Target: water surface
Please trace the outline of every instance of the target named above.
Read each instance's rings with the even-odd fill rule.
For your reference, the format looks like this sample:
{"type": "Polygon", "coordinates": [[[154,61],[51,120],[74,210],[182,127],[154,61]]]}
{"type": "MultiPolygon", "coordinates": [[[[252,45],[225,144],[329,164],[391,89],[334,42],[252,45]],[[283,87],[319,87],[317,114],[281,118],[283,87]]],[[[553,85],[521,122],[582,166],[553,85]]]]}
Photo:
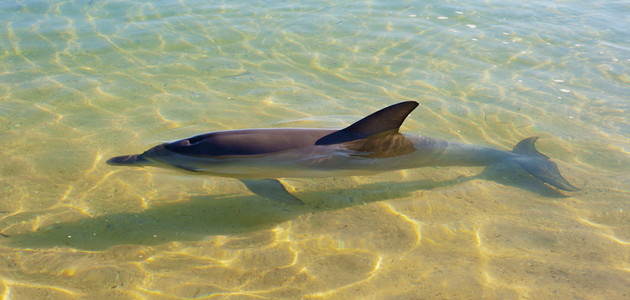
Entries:
{"type": "Polygon", "coordinates": [[[630,295],[630,117],[630,7],[625,1],[438,1],[418,3],[411,1],[151,1],[87,1],[2,1],[0,11],[0,204],[0,254],[0,294],[9,299],[57,298],[160,299],[191,298],[339,298],[412,299],[426,298],[517,299],[581,298],[622,299],[630,295]],[[115,168],[104,163],[111,156],[140,152],[161,142],[210,131],[258,127],[342,127],[386,105],[409,100],[421,102],[401,128],[405,132],[508,149],[525,137],[540,136],[538,148],[556,162],[567,179],[582,190],[572,193],[554,191],[516,168],[429,168],[385,173],[377,176],[282,180],[290,191],[310,205],[288,209],[249,193],[237,180],[193,176],[155,169],[115,168]]]}

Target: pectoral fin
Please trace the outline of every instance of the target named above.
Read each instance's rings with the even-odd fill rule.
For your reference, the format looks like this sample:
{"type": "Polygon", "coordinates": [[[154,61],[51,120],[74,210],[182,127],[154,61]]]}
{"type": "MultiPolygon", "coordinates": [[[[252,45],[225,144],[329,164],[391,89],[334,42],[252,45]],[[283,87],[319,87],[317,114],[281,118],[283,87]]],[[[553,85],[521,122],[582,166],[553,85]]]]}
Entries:
{"type": "Polygon", "coordinates": [[[295,205],[301,205],[305,204],[301,200],[294,196],[290,194],[282,184],[278,180],[274,179],[241,179],[240,181],[252,192],[257,195],[261,196],[270,200],[286,204],[295,205]]]}

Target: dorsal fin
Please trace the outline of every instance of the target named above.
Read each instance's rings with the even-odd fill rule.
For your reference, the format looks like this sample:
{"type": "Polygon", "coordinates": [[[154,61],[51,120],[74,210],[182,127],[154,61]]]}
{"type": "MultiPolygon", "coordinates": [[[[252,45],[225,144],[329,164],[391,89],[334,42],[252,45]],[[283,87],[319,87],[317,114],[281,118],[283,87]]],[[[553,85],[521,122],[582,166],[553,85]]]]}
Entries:
{"type": "Polygon", "coordinates": [[[414,101],[406,101],[389,106],[378,111],[364,118],[345,128],[325,136],[316,141],[315,145],[325,145],[336,144],[368,137],[375,134],[393,130],[397,131],[405,119],[419,104],[414,101]]]}
{"type": "Polygon", "coordinates": [[[541,158],[545,159],[549,159],[550,158],[546,156],[538,151],[535,147],[535,142],[537,141],[538,137],[531,137],[523,140],[516,144],[513,149],[512,152],[516,154],[524,155],[541,158]]]}

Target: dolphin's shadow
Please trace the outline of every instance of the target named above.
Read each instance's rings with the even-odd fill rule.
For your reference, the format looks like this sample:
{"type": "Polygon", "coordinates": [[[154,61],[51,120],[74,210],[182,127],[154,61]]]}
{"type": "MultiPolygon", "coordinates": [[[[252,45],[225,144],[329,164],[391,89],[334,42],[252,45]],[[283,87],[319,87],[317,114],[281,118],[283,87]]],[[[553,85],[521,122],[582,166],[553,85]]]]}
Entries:
{"type": "Polygon", "coordinates": [[[448,186],[475,179],[486,179],[528,190],[546,197],[564,197],[564,195],[548,187],[515,166],[492,166],[477,176],[459,178],[438,182],[430,180],[397,183],[393,182],[385,182],[362,185],[359,189],[345,189],[294,193],[300,199],[318,199],[314,201],[307,201],[309,205],[278,205],[256,195],[240,196],[193,196],[188,200],[162,205],[157,205],[139,213],[118,213],[53,225],[35,232],[18,234],[4,239],[10,247],[45,248],[63,246],[86,250],[103,250],[115,245],[127,244],[148,245],[157,245],[174,241],[195,241],[211,235],[232,235],[270,228],[304,214],[350,207],[372,202],[406,197],[416,190],[429,190],[444,186],[448,186]]]}

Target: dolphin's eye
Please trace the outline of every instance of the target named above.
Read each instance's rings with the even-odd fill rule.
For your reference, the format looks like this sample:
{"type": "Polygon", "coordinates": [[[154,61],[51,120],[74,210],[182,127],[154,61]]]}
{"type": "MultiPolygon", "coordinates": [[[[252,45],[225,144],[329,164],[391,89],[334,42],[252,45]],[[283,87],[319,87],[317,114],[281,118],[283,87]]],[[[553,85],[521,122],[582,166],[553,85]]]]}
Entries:
{"type": "Polygon", "coordinates": [[[191,145],[189,140],[184,140],[177,141],[163,145],[166,146],[164,147],[170,150],[177,151],[176,149],[179,149],[184,147],[188,147],[191,145]]]}
{"type": "Polygon", "coordinates": [[[211,134],[205,134],[203,135],[195,136],[185,139],[172,142],[165,145],[166,149],[179,153],[197,154],[203,152],[205,148],[203,144],[207,143],[207,139],[211,134]]]}
{"type": "Polygon", "coordinates": [[[188,145],[192,145],[197,143],[201,141],[207,137],[205,135],[201,135],[199,136],[192,137],[186,140],[184,140],[188,142],[188,145]]]}

